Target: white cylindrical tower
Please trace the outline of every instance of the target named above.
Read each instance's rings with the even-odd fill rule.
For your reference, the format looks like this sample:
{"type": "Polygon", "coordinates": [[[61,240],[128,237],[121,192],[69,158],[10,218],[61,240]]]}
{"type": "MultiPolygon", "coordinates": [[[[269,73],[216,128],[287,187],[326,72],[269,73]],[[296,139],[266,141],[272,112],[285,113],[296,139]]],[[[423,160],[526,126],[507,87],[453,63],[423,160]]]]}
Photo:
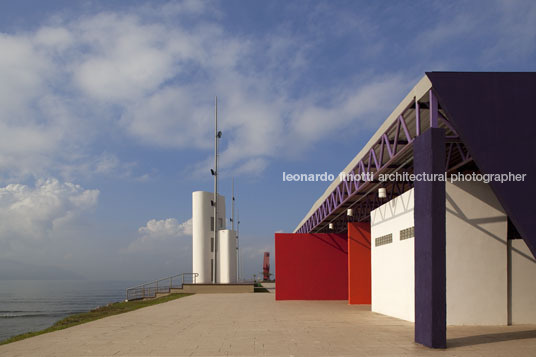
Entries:
{"type": "Polygon", "coordinates": [[[219,282],[223,284],[236,283],[237,281],[237,270],[236,247],[236,232],[232,230],[219,230],[220,248],[218,258],[218,274],[219,282]]]}
{"type": "Polygon", "coordinates": [[[200,274],[195,281],[197,283],[211,283],[212,279],[214,252],[214,230],[217,224],[217,229],[225,229],[225,200],[224,196],[218,195],[218,219],[214,223],[213,216],[214,209],[212,205],[213,193],[201,191],[195,191],[192,195],[192,272],[200,274]]]}

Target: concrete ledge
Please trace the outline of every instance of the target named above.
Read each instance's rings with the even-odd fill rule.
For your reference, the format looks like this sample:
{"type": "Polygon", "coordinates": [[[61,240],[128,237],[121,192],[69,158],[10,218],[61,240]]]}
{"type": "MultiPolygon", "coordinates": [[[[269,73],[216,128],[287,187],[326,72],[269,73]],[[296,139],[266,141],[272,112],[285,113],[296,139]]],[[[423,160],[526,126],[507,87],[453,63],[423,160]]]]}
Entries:
{"type": "Polygon", "coordinates": [[[207,294],[212,293],[254,293],[254,284],[183,284],[183,289],[173,289],[177,292],[188,293],[207,294]]]}
{"type": "Polygon", "coordinates": [[[157,296],[144,298],[141,300],[150,300],[161,297],[176,293],[191,293],[200,294],[223,293],[254,293],[254,284],[188,284],[183,284],[183,288],[171,288],[169,292],[160,292],[155,295],[157,296]]]}

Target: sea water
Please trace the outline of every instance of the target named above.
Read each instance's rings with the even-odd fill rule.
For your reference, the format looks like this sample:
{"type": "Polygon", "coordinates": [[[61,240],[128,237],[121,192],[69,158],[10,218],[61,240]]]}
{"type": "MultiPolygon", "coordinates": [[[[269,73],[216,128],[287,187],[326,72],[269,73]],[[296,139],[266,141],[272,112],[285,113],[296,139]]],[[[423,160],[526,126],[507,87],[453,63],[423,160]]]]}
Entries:
{"type": "Polygon", "coordinates": [[[125,300],[125,289],[141,282],[111,281],[63,280],[0,280],[0,341],[25,332],[41,330],[50,326],[55,322],[71,314],[84,312],[109,303],[125,300]]]}

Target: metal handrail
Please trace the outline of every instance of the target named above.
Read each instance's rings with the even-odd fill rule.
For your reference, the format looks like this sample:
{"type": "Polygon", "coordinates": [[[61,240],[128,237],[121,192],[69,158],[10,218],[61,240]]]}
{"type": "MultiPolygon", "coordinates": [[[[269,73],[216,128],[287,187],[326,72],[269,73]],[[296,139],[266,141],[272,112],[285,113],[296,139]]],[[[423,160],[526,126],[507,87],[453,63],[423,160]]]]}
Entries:
{"type": "Polygon", "coordinates": [[[142,299],[149,297],[156,297],[157,292],[170,292],[172,288],[182,288],[185,282],[185,276],[191,276],[192,281],[195,285],[196,279],[199,275],[198,273],[182,273],[180,274],[174,275],[132,287],[126,289],[126,300],[142,299]],[[173,286],[173,279],[178,278],[176,277],[181,277],[181,282],[180,286],[173,286]],[[158,284],[165,281],[169,281],[169,285],[163,286],[158,284]]]}

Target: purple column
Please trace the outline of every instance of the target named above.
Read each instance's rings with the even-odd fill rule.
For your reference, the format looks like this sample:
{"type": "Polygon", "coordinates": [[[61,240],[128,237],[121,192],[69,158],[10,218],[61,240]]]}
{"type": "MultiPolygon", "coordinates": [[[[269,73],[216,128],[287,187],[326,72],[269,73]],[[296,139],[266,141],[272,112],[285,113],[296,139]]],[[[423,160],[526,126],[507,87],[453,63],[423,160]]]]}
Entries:
{"type": "MultiPolygon", "coordinates": [[[[427,180],[415,181],[414,186],[415,202],[414,215],[415,237],[415,341],[428,347],[437,348],[446,348],[446,223],[445,182],[441,181],[432,181],[429,176],[427,180]]],[[[445,162],[445,141],[443,128],[431,128],[415,139],[414,146],[414,174],[444,174],[445,162]]]]}

